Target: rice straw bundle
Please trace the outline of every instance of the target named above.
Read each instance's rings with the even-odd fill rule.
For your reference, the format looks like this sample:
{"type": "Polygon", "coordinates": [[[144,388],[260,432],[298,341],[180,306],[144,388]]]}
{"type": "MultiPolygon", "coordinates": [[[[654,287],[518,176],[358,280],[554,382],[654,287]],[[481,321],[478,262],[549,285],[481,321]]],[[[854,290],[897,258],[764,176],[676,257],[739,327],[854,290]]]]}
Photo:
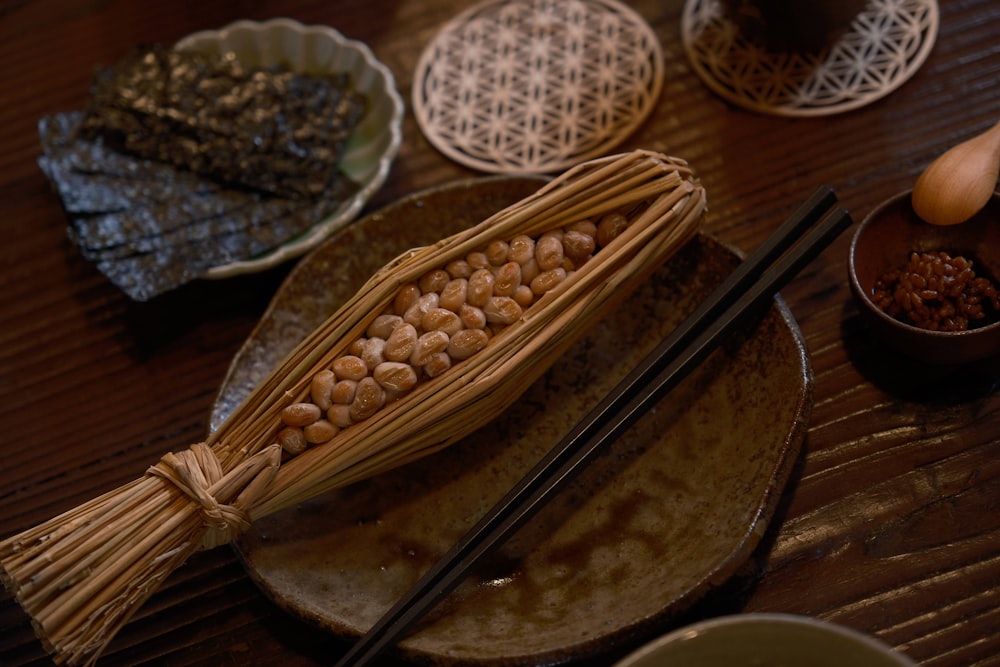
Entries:
{"type": "Polygon", "coordinates": [[[113,636],[167,576],[196,551],[232,541],[254,519],[441,449],[494,419],[607,311],[698,232],[705,208],[705,193],[684,161],[646,150],[585,162],[559,176],[532,195],[471,228],[430,246],[406,252],[373,275],[361,290],[291,352],[207,440],[181,452],[167,454],[141,478],[0,543],[0,575],[33,620],[39,637],[59,664],[92,664],[113,636]],[[288,415],[298,409],[317,412],[330,406],[328,398],[313,400],[317,375],[331,376],[336,361],[353,355],[359,342],[369,340],[374,321],[390,313],[398,296],[432,272],[483,251],[492,241],[541,236],[614,215],[629,222],[590,257],[568,266],[565,278],[517,311],[513,321],[487,325],[488,343],[437,373],[424,372],[420,381],[349,425],[319,420],[332,434],[327,441],[294,451],[280,444],[285,433],[302,434],[302,427],[288,415]]]}

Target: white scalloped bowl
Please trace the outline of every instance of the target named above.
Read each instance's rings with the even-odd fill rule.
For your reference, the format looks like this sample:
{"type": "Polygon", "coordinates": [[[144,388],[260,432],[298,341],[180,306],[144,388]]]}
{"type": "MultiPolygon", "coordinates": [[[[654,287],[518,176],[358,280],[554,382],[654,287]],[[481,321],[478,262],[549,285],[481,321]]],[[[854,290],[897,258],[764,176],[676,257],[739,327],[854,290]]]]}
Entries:
{"type": "Polygon", "coordinates": [[[242,64],[250,67],[280,65],[286,66],[297,72],[322,73],[349,73],[354,87],[367,97],[369,106],[364,117],[347,142],[340,168],[361,186],[359,190],[330,215],[319,221],[306,233],[260,256],[214,267],[206,271],[205,278],[216,279],[265,270],[303,254],[355,219],[365,204],[384,182],[400,147],[404,106],[391,71],[376,59],[366,44],[345,38],[333,28],[319,25],[306,26],[292,19],[280,18],[264,22],[238,21],[220,29],[194,33],[177,42],[175,49],[222,54],[232,52],[242,64]]]}

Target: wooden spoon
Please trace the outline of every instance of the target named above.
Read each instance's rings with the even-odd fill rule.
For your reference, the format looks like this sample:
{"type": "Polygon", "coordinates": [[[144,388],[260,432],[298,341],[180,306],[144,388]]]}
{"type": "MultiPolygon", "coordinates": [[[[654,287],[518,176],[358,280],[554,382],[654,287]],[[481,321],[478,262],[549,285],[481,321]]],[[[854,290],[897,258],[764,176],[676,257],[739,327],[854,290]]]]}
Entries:
{"type": "Polygon", "coordinates": [[[930,164],[919,177],[912,192],[912,204],[916,212],[923,220],[936,225],[952,225],[964,222],[980,211],[986,204],[995,190],[1000,172],[1000,121],[987,131],[949,149],[930,164]]]}

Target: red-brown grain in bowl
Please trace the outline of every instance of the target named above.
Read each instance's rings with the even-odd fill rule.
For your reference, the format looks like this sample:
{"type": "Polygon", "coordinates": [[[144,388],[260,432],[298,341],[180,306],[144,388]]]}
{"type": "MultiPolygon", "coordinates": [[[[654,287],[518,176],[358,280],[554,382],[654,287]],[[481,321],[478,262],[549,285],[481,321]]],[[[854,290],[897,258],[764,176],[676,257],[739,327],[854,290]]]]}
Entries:
{"type": "Polygon", "coordinates": [[[923,221],[913,210],[908,190],[879,205],[860,224],[851,243],[848,265],[851,287],[863,318],[889,346],[911,357],[936,364],[963,364],[1000,355],[1000,323],[994,319],[991,324],[960,331],[934,331],[903,322],[886,313],[873,299],[877,281],[891,271],[903,269],[913,253],[934,253],[945,251],[953,257],[960,256],[973,261],[978,275],[994,278],[1000,275],[1000,194],[995,194],[983,210],[967,222],[952,226],[934,226],[923,221]]]}

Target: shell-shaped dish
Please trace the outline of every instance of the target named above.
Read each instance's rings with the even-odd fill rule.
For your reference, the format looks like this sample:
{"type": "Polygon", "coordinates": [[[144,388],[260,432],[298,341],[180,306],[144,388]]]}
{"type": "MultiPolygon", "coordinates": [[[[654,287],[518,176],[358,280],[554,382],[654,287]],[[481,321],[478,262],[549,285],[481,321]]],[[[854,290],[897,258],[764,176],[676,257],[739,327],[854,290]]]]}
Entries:
{"type": "Polygon", "coordinates": [[[324,73],[349,73],[356,89],[367,97],[369,106],[365,116],[348,141],[341,165],[342,170],[361,186],[355,194],[344,202],[333,214],[317,222],[308,232],[260,256],[213,267],[203,277],[216,279],[265,270],[303,254],[352,221],[371,197],[385,181],[401,144],[404,105],[390,70],[376,59],[367,45],[346,38],[332,28],[320,25],[307,26],[285,17],[263,22],[239,21],[217,30],[201,31],[183,38],[175,45],[176,49],[222,54],[231,53],[246,66],[284,65],[297,72],[324,73]]]}

